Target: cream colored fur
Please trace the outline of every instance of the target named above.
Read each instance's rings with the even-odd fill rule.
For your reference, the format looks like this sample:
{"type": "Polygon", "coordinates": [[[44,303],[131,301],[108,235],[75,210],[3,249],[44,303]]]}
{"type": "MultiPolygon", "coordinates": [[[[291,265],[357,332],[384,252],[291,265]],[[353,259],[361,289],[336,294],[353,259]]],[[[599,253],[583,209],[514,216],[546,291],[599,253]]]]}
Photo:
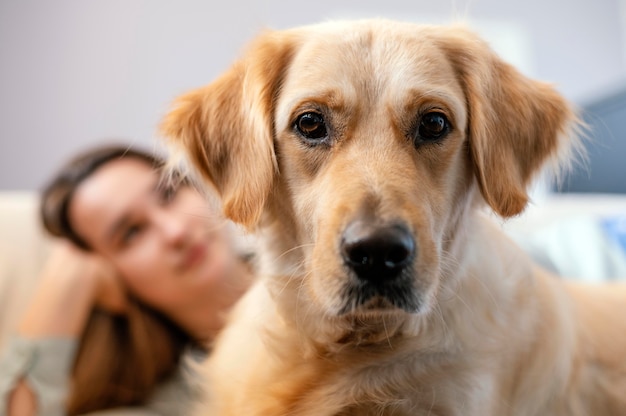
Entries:
{"type": "Polygon", "coordinates": [[[198,409],[197,416],[494,415],[626,415],[626,290],[623,286],[583,287],[555,278],[539,268],[482,213],[488,207],[504,218],[520,214],[529,200],[525,189],[542,166],[563,158],[576,143],[568,133],[577,120],[567,102],[549,85],[530,80],[499,59],[482,40],[464,28],[426,26],[376,20],[330,23],[264,33],[255,40],[239,62],[211,84],[179,98],[161,127],[173,146],[183,151],[206,184],[215,190],[228,217],[260,233],[262,279],[239,303],[205,367],[208,397],[198,409]],[[354,221],[377,224],[398,223],[410,230],[416,249],[409,266],[408,302],[399,307],[388,299],[373,298],[363,303],[349,295],[360,283],[341,256],[342,237],[354,221]],[[452,126],[441,139],[430,142],[415,138],[415,133],[429,111],[444,115],[452,126]],[[306,140],[299,123],[305,113],[319,114],[327,131],[326,141],[306,140]]]}

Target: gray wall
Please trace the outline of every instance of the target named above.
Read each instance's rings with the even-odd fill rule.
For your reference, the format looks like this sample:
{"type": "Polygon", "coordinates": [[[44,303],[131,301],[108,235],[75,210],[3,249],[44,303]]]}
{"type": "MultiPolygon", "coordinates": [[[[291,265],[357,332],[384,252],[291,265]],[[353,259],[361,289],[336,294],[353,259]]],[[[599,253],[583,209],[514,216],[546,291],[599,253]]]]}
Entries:
{"type": "MultiPolygon", "coordinates": [[[[528,0],[521,2],[494,0],[443,1],[423,0],[356,0],[352,1],[322,0],[307,2],[268,0],[194,0],[0,0],[0,189],[36,189],[61,162],[77,150],[108,139],[118,138],[148,147],[155,146],[155,127],[174,97],[185,90],[207,83],[227,67],[248,40],[262,27],[283,28],[329,18],[381,16],[410,20],[445,21],[455,17],[465,18],[476,26],[503,27],[520,36],[507,48],[512,61],[520,54],[522,69],[530,75],[554,82],[568,98],[580,102],[593,98],[623,81],[626,73],[626,0],[528,0]]],[[[494,43],[500,37],[491,30],[494,43]]]]}

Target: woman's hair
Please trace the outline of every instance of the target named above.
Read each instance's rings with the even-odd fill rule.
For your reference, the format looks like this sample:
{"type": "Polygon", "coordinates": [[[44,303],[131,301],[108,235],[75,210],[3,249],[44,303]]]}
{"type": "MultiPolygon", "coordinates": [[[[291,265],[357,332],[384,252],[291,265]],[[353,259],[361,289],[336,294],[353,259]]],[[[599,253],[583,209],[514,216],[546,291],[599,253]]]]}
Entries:
{"type": "Polygon", "coordinates": [[[155,155],[148,152],[120,145],[105,145],[81,152],[67,162],[57,173],[48,184],[43,187],[40,209],[41,216],[45,229],[54,236],[68,239],[78,246],[84,249],[89,249],[88,244],[73,230],[69,217],[68,209],[74,193],[79,185],[101,167],[114,160],[131,158],[143,161],[158,170],[164,165],[164,161],[155,155]]]}
{"type": "MultiPolygon", "coordinates": [[[[160,313],[131,297],[126,313],[122,315],[116,315],[94,308],[81,337],[73,369],[72,384],[67,404],[67,412],[70,416],[113,407],[138,405],[144,403],[157,384],[173,374],[178,367],[182,353],[193,341],[190,336],[160,313]]],[[[76,188],[101,167],[114,160],[131,158],[143,161],[158,170],[164,165],[163,160],[151,153],[123,146],[109,145],[84,151],[66,163],[43,189],[41,199],[41,216],[45,229],[54,236],[67,239],[83,249],[90,250],[89,246],[73,229],[68,214],[68,208],[76,188]]]]}

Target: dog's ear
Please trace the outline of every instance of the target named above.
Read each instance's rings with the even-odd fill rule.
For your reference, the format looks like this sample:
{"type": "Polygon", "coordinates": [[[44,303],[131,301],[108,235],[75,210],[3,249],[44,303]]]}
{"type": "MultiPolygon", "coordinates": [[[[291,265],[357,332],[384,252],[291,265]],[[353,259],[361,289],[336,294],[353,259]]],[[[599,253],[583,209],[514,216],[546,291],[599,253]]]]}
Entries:
{"type": "Polygon", "coordinates": [[[529,79],[498,57],[486,44],[470,31],[460,28],[454,28],[443,36],[441,45],[452,63],[464,89],[468,112],[468,134],[472,160],[481,193],[486,201],[496,213],[504,217],[514,216],[522,212],[528,201],[527,187],[535,175],[548,160],[556,160],[566,153],[569,145],[565,139],[576,118],[566,100],[549,85],[529,79]]]}
{"type": "Polygon", "coordinates": [[[221,200],[224,213],[228,218],[247,227],[253,227],[257,222],[270,192],[277,169],[273,144],[273,113],[276,96],[280,88],[281,81],[290,61],[294,43],[292,39],[275,32],[267,32],[257,38],[250,46],[248,52],[225,73],[209,85],[186,94],[176,100],[172,109],[165,117],[160,126],[160,131],[174,151],[181,151],[204,182],[214,187],[221,200]]]}

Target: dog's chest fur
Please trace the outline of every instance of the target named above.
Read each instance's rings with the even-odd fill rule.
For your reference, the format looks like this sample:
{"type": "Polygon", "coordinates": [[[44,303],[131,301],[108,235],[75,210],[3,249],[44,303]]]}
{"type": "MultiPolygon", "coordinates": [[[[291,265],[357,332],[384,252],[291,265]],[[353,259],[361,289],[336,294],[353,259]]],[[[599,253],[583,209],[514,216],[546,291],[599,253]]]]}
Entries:
{"type": "MultiPolygon", "coordinates": [[[[248,336],[244,356],[240,356],[242,371],[237,386],[225,384],[219,370],[212,373],[219,377],[216,398],[225,399],[229,406],[240,402],[241,408],[220,409],[216,414],[285,415],[303,416],[378,415],[393,415],[397,416],[423,414],[439,415],[494,414],[488,398],[493,396],[495,386],[491,374],[485,378],[484,368],[471,368],[479,361],[472,352],[452,350],[445,352],[432,346],[424,346],[424,351],[415,352],[415,339],[399,334],[388,339],[381,339],[374,344],[357,346],[353,344],[316,345],[309,342],[298,342],[297,330],[290,326],[273,325],[253,334],[254,341],[248,336]],[[255,402],[254,408],[246,408],[247,399],[255,402]],[[451,367],[455,372],[455,378],[448,377],[451,367]],[[228,398],[234,394],[240,398],[236,401],[228,398]],[[250,349],[251,343],[262,350],[250,349]]],[[[212,359],[216,365],[225,364],[218,353],[212,359]]],[[[233,345],[229,342],[229,356],[233,354],[233,345]]],[[[449,339],[451,345],[455,340],[449,339]]]]}

